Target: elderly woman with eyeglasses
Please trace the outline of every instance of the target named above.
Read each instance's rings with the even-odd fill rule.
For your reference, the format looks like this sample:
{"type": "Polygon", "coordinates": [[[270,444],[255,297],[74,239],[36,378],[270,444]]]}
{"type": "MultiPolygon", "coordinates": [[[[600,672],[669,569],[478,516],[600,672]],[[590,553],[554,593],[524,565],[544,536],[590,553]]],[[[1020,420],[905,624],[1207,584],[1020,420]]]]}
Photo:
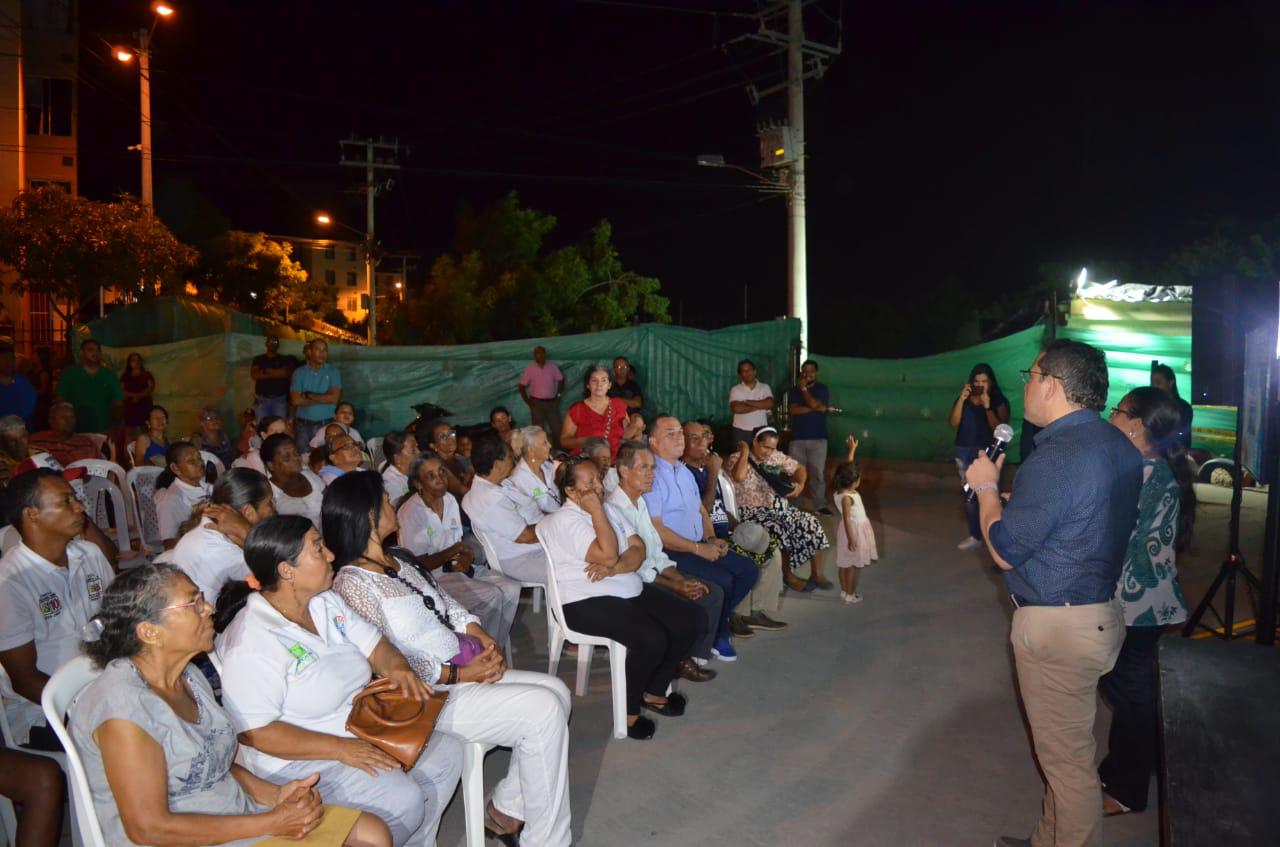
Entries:
{"type": "Polygon", "coordinates": [[[361,468],[364,461],[364,457],[359,445],[350,435],[341,432],[328,440],[328,457],[327,462],[317,473],[327,486],[340,477],[361,468]]]}
{"type": "Polygon", "coordinates": [[[97,639],[85,644],[85,650],[102,672],[74,702],[69,728],[84,765],[98,820],[110,845],[249,845],[275,837],[301,838],[325,820],[345,835],[345,846],[389,847],[392,838],[381,819],[354,809],[323,805],[316,788],[316,772],[281,781],[263,780],[235,762],[238,747],[233,726],[203,675],[189,664],[194,657],[213,649],[213,609],[193,582],[170,564],[149,564],[123,573],[104,593],[97,621],[97,639]]]}

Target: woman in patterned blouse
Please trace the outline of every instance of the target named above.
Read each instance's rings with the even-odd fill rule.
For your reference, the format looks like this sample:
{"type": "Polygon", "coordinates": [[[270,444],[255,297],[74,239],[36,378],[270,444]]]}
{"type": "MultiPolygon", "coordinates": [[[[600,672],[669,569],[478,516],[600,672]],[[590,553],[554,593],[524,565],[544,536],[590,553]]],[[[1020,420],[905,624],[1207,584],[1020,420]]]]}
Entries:
{"type": "Polygon", "coordinates": [[[1190,544],[1195,510],[1192,470],[1179,436],[1181,413],[1176,401],[1156,388],[1142,387],[1129,392],[1111,411],[1110,420],[1142,452],[1144,481],[1140,496],[1137,522],[1128,547],[1116,595],[1123,608],[1127,633],[1113,670],[1101,678],[1100,688],[1113,710],[1108,755],[1098,770],[1104,787],[1103,809],[1106,816],[1146,810],[1149,779],[1157,764],[1158,734],[1155,698],[1157,642],[1166,627],[1186,620],[1187,610],[1176,576],[1176,555],[1190,544]]]}

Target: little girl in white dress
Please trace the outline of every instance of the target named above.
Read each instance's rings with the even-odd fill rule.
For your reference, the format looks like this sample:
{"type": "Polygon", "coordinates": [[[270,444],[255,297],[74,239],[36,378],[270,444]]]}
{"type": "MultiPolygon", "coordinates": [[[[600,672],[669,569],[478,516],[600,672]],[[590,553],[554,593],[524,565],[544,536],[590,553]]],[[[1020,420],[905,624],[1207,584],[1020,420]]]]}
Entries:
{"type": "Polygon", "coordinates": [[[841,601],[848,605],[860,604],[864,597],[856,591],[857,571],[878,559],[875,537],[862,500],[857,491],[861,478],[860,467],[854,462],[844,462],[837,469],[833,478],[834,500],[841,517],[837,533],[836,562],[841,589],[841,601]]]}

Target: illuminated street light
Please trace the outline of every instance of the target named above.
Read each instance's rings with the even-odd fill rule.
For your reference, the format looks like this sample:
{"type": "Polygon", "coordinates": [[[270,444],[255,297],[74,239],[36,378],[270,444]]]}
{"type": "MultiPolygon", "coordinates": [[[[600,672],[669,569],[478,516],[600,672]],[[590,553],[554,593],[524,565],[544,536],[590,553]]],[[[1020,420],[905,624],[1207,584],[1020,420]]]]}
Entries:
{"type": "Polygon", "coordinates": [[[130,50],[123,48],[116,48],[114,54],[115,58],[122,63],[128,63],[133,61],[134,57],[134,53],[130,50]]]}
{"type": "Polygon", "coordinates": [[[136,54],[139,62],[140,98],[140,142],[136,149],[140,150],[141,168],[141,200],[148,211],[153,210],[152,147],[152,128],[150,82],[151,39],[160,20],[172,17],[175,13],[175,8],[166,2],[155,2],[150,6],[154,15],[150,29],[138,29],[138,48],[134,50],[118,47],[114,49],[115,58],[122,63],[130,63],[136,54]]]}
{"type": "Polygon", "coordinates": [[[166,3],[158,2],[153,4],[152,8],[155,13],[156,14],[162,17],[168,17],[174,14],[175,9],[166,3]]]}
{"type": "Polygon", "coordinates": [[[331,217],[327,214],[322,212],[323,213],[317,213],[315,217],[316,222],[323,225],[328,225],[332,223],[331,217]]]}

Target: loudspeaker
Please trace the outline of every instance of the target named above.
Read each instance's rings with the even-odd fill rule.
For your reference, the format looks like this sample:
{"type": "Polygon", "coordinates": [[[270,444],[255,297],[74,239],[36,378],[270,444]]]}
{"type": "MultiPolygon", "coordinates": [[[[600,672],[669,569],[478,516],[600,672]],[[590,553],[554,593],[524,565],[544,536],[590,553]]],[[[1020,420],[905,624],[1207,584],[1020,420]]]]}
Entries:
{"type": "Polygon", "coordinates": [[[1196,405],[1238,405],[1242,390],[1244,335],[1266,320],[1275,320],[1275,281],[1243,280],[1233,276],[1194,280],[1192,308],[1192,371],[1193,383],[1189,390],[1183,388],[1184,398],[1196,405]]]}

